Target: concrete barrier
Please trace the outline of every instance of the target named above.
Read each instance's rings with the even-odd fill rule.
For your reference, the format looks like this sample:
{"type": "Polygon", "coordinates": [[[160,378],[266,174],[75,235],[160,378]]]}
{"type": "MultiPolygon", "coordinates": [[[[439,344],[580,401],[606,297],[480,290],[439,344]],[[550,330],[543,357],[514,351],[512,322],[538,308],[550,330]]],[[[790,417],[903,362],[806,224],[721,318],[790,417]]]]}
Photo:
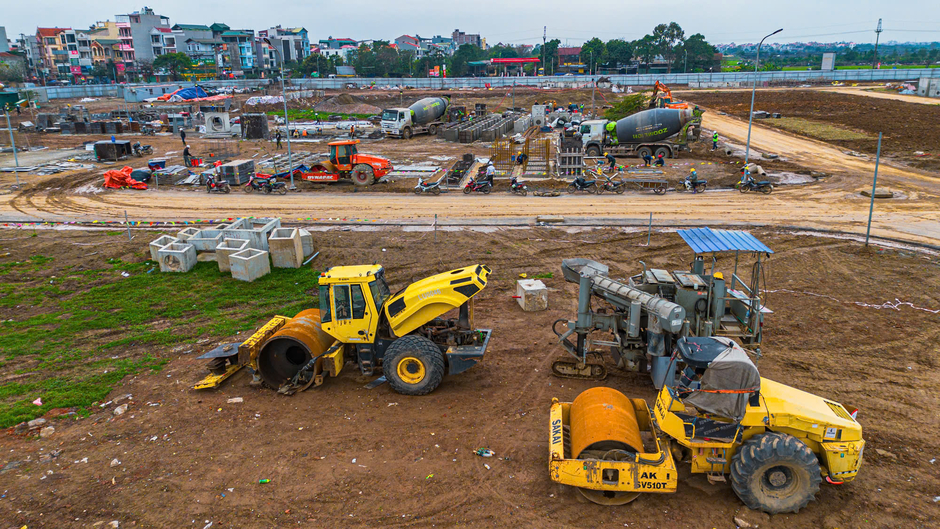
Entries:
{"type": "Polygon", "coordinates": [[[212,252],[216,251],[217,246],[222,242],[223,238],[222,231],[215,229],[204,229],[196,232],[186,241],[195,247],[197,251],[212,252]]]}

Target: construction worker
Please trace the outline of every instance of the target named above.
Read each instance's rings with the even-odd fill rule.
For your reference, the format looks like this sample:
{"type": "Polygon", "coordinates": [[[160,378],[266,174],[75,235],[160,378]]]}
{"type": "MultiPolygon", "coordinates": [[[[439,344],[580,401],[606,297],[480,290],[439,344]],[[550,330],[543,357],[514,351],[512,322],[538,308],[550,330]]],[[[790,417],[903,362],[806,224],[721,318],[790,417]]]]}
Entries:
{"type": "Polygon", "coordinates": [[[643,157],[642,157],[644,161],[645,166],[647,167],[651,166],[653,159],[652,154],[649,152],[644,152],[643,157]]]}
{"type": "Polygon", "coordinates": [[[657,157],[655,161],[654,165],[660,167],[664,167],[665,165],[664,155],[661,152],[657,157]]]}
{"type": "Polygon", "coordinates": [[[607,132],[608,137],[610,141],[610,145],[618,145],[618,142],[616,130],[616,122],[611,121],[606,124],[605,128],[607,132]]]}
{"type": "Polygon", "coordinates": [[[495,167],[491,160],[487,165],[485,175],[485,180],[491,187],[494,186],[495,167]]]}
{"type": "Polygon", "coordinates": [[[616,161],[615,157],[611,154],[605,151],[604,156],[609,163],[609,169],[613,171],[616,167],[616,161]]]}
{"type": "Polygon", "coordinates": [[[277,130],[276,133],[275,137],[276,143],[276,150],[280,150],[282,147],[281,143],[282,139],[282,136],[280,130],[277,130]]]}
{"type": "Polygon", "coordinates": [[[183,154],[184,166],[187,167],[191,167],[192,159],[192,157],[190,151],[190,146],[186,145],[184,149],[183,154]]]}
{"type": "Polygon", "coordinates": [[[184,146],[186,146],[186,136],[185,129],[184,131],[181,127],[180,132],[180,134],[181,140],[184,146]]]}
{"type": "Polygon", "coordinates": [[[693,167],[694,168],[690,168],[690,173],[688,177],[687,178],[693,185],[698,182],[698,177],[696,169],[693,167]]]}
{"type": "Polygon", "coordinates": [[[719,136],[717,132],[717,131],[713,133],[712,139],[713,143],[713,147],[712,150],[717,150],[718,146],[718,142],[719,136]]]}

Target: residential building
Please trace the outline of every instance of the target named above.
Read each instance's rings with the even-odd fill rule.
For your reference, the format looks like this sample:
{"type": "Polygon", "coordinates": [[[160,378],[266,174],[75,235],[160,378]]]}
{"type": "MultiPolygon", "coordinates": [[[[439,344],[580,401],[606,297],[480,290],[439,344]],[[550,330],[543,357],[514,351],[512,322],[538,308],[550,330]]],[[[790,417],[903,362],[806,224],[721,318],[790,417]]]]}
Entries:
{"type": "Polygon", "coordinates": [[[225,32],[231,29],[227,24],[221,23],[214,23],[208,27],[212,33],[212,38],[218,38],[225,32]]]}
{"type": "MultiPolygon", "coordinates": [[[[276,46],[286,62],[294,61],[299,62],[310,55],[310,44],[307,30],[301,27],[295,28],[284,28],[278,26],[257,32],[260,39],[268,38],[272,46],[276,46]]],[[[262,47],[263,53],[258,57],[264,57],[265,61],[263,65],[259,64],[265,68],[273,68],[276,64],[276,56],[272,50],[262,47]]]]}
{"type": "Polygon", "coordinates": [[[122,42],[119,46],[126,67],[133,68],[141,61],[151,62],[155,59],[154,51],[152,29],[156,27],[170,28],[169,17],[158,15],[150,8],[144,7],[138,11],[124,15],[116,15],[116,24],[119,30],[119,37],[122,42]]]}
{"type": "Polygon", "coordinates": [[[7,53],[10,51],[10,47],[8,41],[5,27],[0,25],[0,53],[7,53]]]}
{"type": "Polygon", "coordinates": [[[254,32],[251,30],[233,30],[229,29],[221,33],[219,37],[223,44],[223,67],[231,70],[234,75],[239,76],[243,75],[245,71],[252,71],[257,65],[255,56],[254,43],[254,32]]]}
{"type": "Polygon", "coordinates": [[[155,27],[150,30],[150,44],[154,58],[164,54],[177,52],[177,38],[182,36],[182,32],[174,32],[173,29],[165,27],[155,27]]]}
{"type": "Polygon", "coordinates": [[[458,48],[464,44],[471,44],[483,48],[483,40],[479,34],[467,34],[457,29],[455,29],[452,35],[452,43],[453,47],[458,48]]]}
{"type": "Polygon", "coordinates": [[[40,68],[41,57],[38,42],[36,35],[29,35],[21,34],[20,38],[17,42],[19,50],[24,54],[26,59],[24,65],[27,71],[27,76],[31,78],[35,78],[39,77],[38,68],[40,68]]]}
{"type": "Polygon", "coordinates": [[[353,39],[345,38],[334,39],[331,35],[328,39],[321,39],[319,42],[319,46],[321,54],[327,54],[328,50],[339,50],[348,45],[358,46],[358,42],[353,39]]]}
{"type": "Polygon", "coordinates": [[[559,47],[557,50],[558,60],[559,66],[566,65],[576,65],[581,64],[580,56],[581,52],[581,47],[559,47]]]}
{"type": "Polygon", "coordinates": [[[39,27],[36,32],[36,37],[39,49],[39,60],[38,67],[43,77],[59,77],[61,68],[61,75],[68,76],[69,66],[68,52],[63,43],[60,42],[59,35],[64,32],[70,30],[70,28],[43,28],[39,27]]]}
{"type": "Polygon", "coordinates": [[[123,53],[120,48],[122,42],[119,29],[116,22],[112,21],[99,21],[88,31],[88,35],[91,40],[91,52],[93,64],[104,64],[108,66],[109,62],[115,64],[110,74],[116,78],[118,77],[116,65],[121,64],[123,70],[123,53]]]}

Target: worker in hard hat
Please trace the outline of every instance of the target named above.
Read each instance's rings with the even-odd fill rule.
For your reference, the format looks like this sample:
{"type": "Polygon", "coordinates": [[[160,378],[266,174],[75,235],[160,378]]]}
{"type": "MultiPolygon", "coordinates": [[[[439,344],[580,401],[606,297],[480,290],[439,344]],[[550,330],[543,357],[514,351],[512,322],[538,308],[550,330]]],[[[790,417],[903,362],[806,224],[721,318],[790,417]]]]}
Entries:
{"type": "Polygon", "coordinates": [[[661,153],[659,154],[658,154],[656,159],[654,163],[654,165],[660,167],[664,167],[665,165],[664,155],[661,153]]]}
{"type": "Polygon", "coordinates": [[[649,151],[644,151],[643,154],[642,158],[646,167],[650,167],[652,163],[653,159],[652,155],[649,151]]]}
{"type": "Polygon", "coordinates": [[[713,143],[713,147],[712,150],[717,150],[718,146],[718,142],[719,136],[717,132],[717,131],[713,133],[712,139],[713,143]]]}
{"type": "Polygon", "coordinates": [[[618,142],[616,128],[616,122],[611,121],[606,124],[605,128],[608,136],[610,145],[618,145],[618,142]]]}
{"type": "Polygon", "coordinates": [[[190,146],[186,145],[183,152],[184,166],[187,167],[191,167],[192,161],[192,157],[190,151],[190,146]]]}
{"type": "Polygon", "coordinates": [[[613,171],[616,167],[616,161],[615,157],[611,154],[605,151],[604,156],[609,164],[609,169],[613,171]]]}

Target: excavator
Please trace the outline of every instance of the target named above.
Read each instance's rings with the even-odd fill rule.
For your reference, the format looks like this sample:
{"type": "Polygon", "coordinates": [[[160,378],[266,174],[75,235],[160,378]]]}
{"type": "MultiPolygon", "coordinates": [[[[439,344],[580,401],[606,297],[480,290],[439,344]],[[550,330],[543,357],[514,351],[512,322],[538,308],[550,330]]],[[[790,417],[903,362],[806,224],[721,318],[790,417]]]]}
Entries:
{"type": "Polygon", "coordinates": [[[649,105],[649,109],[656,108],[685,109],[693,108],[686,102],[673,101],[671,90],[666,85],[659,81],[656,81],[649,105]]]}

